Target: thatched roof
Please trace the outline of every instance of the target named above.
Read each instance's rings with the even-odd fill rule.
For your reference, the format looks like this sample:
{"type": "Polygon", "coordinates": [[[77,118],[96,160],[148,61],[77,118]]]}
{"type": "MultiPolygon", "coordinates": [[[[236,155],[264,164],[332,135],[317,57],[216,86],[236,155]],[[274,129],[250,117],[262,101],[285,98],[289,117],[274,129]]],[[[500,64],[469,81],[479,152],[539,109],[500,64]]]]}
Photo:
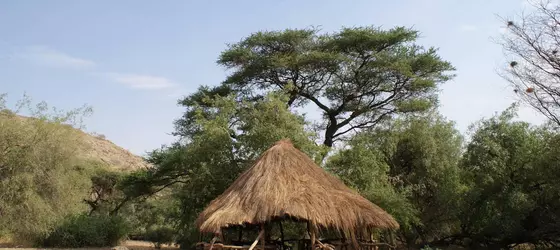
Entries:
{"type": "Polygon", "coordinates": [[[336,229],[347,232],[354,232],[366,228],[399,228],[398,224],[393,217],[383,210],[343,184],[339,179],[326,172],[304,153],[294,147],[289,140],[281,140],[261,155],[254,165],[247,170],[222,194],[211,202],[205,210],[198,217],[197,224],[201,232],[219,232],[221,228],[234,225],[253,224],[260,224],[274,219],[290,217],[315,223],[317,226],[336,229]]]}

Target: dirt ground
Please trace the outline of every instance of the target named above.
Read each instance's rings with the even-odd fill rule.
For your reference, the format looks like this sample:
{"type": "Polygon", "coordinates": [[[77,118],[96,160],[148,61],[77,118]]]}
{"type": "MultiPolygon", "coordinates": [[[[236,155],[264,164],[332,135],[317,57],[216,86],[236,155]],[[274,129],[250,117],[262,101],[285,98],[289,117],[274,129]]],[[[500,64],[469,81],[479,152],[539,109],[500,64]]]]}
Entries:
{"type": "MultiPolygon", "coordinates": [[[[125,247],[129,250],[146,250],[155,249],[153,243],[144,241],[137,241],[129,240],[124,242],[124,243],[120,245],[125,247]]],[[[68,249],[74,249],[72,248],[24,248],[16,247],[0,244],[0,250],[7,249],[29,250],[50,249],[55,249],[59,250],[68,249]]],[[[86,250],[102,250],[119,249],[117,248],[106,247],[104,248],[81,248],[79,249],[86,250]]],[[[178,247],[174,246],[163,245],[161,249],[179,249],[178,247]]]]}

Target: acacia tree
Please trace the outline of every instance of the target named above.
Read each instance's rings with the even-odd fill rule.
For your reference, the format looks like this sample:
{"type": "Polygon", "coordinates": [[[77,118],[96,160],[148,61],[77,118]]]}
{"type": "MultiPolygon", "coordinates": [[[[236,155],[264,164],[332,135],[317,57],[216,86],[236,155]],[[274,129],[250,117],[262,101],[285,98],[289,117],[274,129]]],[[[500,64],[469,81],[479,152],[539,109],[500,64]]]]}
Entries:
{"type": "Polygon", "coordinates": [[[373,27],[361,27],[357,28],[344,28],[338,32],[327,34],[320,34],[318,29],[289,29],[282,31],[257,32],[232,45],[220,55],[218,63],[233,71],[222,84],[250,98],[259,98],[263,92],[280,89],[289,93],[288,106],[297,107],[310,103],[318,107],[323,115],[324,145],[330,147],[344,136],[353,131],[371,127],[396,113],[424,111],[434,105],[437,99],[436,92],[438,85],[448,80],[453,76],[447,72],[454,69],[450,63],[442,60],[437,54],[437,50],[433,48],[426,49],[414,43],[418,37],[418,31],[401,27],[385,30],[373,27]]]}
{"type": "Polygon", "coordinates": [[[522,15],[516,20],[506,20],[508,31],[502,38],[500,42],[510,62],[508,66],[500,73],[512,86],[521,99],[543,114],[556,124],[560,126],[560,58],[558,53],[560,49],[560,6],[551,4],[551,1],[547,0],[533,4],[534,9],[531,13],[522,15]]]}

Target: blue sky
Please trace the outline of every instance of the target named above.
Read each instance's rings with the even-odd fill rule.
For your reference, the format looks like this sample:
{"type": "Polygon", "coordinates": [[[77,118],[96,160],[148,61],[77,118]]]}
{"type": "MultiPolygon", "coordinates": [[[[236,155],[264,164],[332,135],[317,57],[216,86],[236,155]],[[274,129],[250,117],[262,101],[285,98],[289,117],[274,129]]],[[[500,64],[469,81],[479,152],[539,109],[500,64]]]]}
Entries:
{"type": "MultiPolygon", "coordinates": [[[[511,16],[527,7],[521,0],[414,0],[375,1],[357,0],[352,1],[316,0],[303,1],[289,0],[265,1],[248,0],[228,1],[205,1],[169,0],[165,1],[127,0],[114,1],[0,0],[0,92],[8,92],[10,102],[19,99],[26,91],[35,101],[43,100],[56,107],[68,109],[88,104],[94,107],[94,114],[86,120],[87,131],[104,134],[110,140],[134,153],[141,154],[172,141],[173,122],[183,111],[175,104],[178,97],[192,92],[201,84],[212,85],[219,84],[227,74],[215,62],[220,52],[226,48],[226,43],[233,43],[255,31],[306,27],[320,25],[324,31],[333,31],[345,26],[375,25],[390,28],[397,25],[413,27],[422,33],[421,45],[439,47],[441,56],[457,68],[457,77],[443,86],[440,97],[442,114],[455,121],[462,132],[474,121],[501,111],[515,100],[511,90],[495,72],[504,62],[501,47],[490,39],[499,36],[505,27],[496,16],[511,16]]],[[[520,118],[534,123],[542,122],[542,117],[526,107],[520,111],[520,118]]]]}

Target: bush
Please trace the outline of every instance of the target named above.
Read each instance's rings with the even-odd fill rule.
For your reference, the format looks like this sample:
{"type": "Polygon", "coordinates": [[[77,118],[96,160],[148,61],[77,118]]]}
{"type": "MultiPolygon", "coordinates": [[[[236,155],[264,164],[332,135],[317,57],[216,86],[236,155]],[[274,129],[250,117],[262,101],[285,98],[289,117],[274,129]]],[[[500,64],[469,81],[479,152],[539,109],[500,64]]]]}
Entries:
{"type": "Polygon", "coordinates": [[[44,239],[41,245],[48,247],[69,247],[73,248],[82,247],[99,247],[114,246],[118,244],[121,240],[125,238],[129,230],[125,220],[117,216],[98,215],[92,216],[82,214],[80,215],[71,217],[57,228],[44,239]]]}
{"type": "Polygon", "coordinates": [[[146,235],[146,239],[149,241],[153,242],[156,248],[160,249],[162,244],[170,244],[174,242],[175,240],[175,232],[176,231],[171,228],[167,227],[158,227],[160,228],[151,229],[147,231],[146,235]]]}
{"type": "Polygon", "coordinates": [[[82,200],[86,198],[91,186],[90,178],[87,169],[75,167],[83,163],[78,150],[84,145],[81,132],[68,125],[69,123],[80,129],[80,124],[74,121],[79,120],[86,115],[88,110],[80,109],[64,112],[49,107],[44,103],[33,104],[27,96],[12,108],[6,106],[5,95],[0,94],[0,230],[4,234],[9,236],[11,241],[24,245],[38,241],[51,230],[68,216],[84,211],[87,207],[82,200]]]}

